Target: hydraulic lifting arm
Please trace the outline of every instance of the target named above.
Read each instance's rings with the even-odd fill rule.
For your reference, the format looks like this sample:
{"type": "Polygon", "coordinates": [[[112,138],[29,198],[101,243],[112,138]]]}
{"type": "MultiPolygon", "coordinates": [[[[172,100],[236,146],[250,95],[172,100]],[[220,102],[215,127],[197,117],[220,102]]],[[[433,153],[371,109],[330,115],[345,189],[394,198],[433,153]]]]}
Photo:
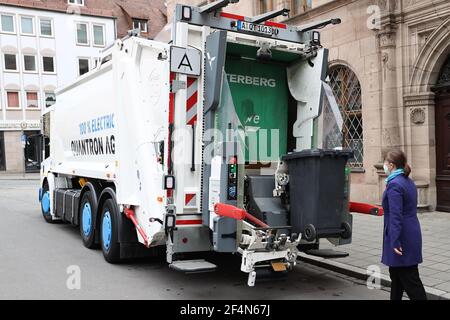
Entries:
{"type": "Polygon", "coordinates": [[[379,216],[383,216],[384,212],[382,208],[380,207],[368,204],[355,202],[350,202],[349,211],[351,212],[379,216]]]}
{"type": "Polygon", "coordinates": [[[332,18],[334,19],[331,19],[315,22],[301,26],[297,27],[297,30],[301,32],[305,32],[317,29],[319,29],[323,28],[328,25],[333,24],[331,25],[336,25],[341,23],[341,19],[337,18],[332,18]]]}
{"type": "Polygon", "coordinates": [[[282,8],[284,9],[275,10],[267,13],[262,14],[252,18],[251,22],[256,24],[260,24],[261,23],[279,16],[288,16],[288,15],[290,11],[289,9],[282,8]]]}
{"type": "Polygon", "coordinates": [[[200,13],[208,13],[219,10],[220,9],[229,5],[230,4],[237,3],[240,1],[238,0],[219,0],[205,5],[200,8],[200,13]]]}
{"type": "Polygon", "coordinates": [[[217,203],[214,207],[214,211],[217,215],[225,217],[228,217],[237,220],[242,220],[247,219],[260,227],[264,228],[268,228],[269,226],[263,222],[252,215],[248,213],[243,209],[238,208],[234,206],[221,203],[217,203]]]}

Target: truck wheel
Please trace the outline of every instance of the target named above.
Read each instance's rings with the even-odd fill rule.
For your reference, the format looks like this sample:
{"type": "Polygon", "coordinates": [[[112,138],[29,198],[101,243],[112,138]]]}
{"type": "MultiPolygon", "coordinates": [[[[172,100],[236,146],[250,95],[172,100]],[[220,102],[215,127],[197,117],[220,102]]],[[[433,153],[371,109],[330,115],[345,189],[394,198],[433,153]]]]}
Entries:
{"type": "Polygon", "coordinates": [[[304,233],[304,239],[310,242],[310,241],[314,241],[316,239],[317,233],[315,228],[314,225],[310,224],[309,224],[305,226],[304,233]]]}
{"type": "Polygon", "coordinates": [[[116,263],[120,261],[120,245],[118,241],[118,236],[117,207],[112,199],[107,199],[104,203],[101,213],[100,230],[100,241],[104,257],[107,262],[112,263],[116,263]]]}
{"type": "Polygon", "coordinates": [[[44,218],[47,223],[54,223],[52,216],[50,212],[50,194],[49,187],[47,183],[45,183],[42,189],[41,208],[42,214],[44,218]]]}
{"type": "Polygon", "coordinates": [[[344,230],[341,235],[342,239],[347,239],[351,238],[352,234],[352,229],[351,225],[347,222],[343,222],[341,228],[344,230]]]}
{"type": "Polygon", "coordinates": [[[95,235],[94,214],[93,210],[94,206],[91,195],[91,191],[86,191],[83,195],[81,199],[80,206],[80,215],[79,222],[80,232],[84,246],[90,249],[96,248],[95,239],[95,235]]]}

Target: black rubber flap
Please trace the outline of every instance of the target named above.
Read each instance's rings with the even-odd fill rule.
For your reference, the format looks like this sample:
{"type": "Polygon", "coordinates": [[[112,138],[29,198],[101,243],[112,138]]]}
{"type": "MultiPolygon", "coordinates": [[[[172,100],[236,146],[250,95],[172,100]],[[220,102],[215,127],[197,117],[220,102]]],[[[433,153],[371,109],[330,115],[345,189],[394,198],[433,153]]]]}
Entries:
{"type": "Polygon", "coordinates": [[[349,256],[349,254],[347,252],[337,251],[330,249],[312,249],[305,252],[306,254],[314,256],[319,257],[330,259],[335,258],[344,258],[349,256]]]}

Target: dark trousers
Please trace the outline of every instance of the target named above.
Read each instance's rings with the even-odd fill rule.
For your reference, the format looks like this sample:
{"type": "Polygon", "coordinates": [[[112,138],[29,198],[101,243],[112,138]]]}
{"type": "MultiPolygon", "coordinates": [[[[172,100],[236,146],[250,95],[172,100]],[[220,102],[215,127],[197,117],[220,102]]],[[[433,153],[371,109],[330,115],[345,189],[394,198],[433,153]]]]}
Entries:
{"type": "Polygon", "coordinates": [[[411,300],[427,300],[425,289],[419,276],[418,266],[404,267],[390,267],[389,270],[391,281],[391,300],[401,300],[405,291],[411,300]]]}

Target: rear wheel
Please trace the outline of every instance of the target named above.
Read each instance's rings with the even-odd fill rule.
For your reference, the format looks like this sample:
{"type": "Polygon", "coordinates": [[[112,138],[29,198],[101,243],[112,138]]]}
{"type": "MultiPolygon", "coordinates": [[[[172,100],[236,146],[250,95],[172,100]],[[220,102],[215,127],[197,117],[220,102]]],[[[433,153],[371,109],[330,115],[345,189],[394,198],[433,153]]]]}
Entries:
{"type": "Polygon", "coordinates": [[[94,220],[95,222],[94,216],[95,212],[94,211],[94,205],[90,191],[86,191],[83,195],[81,199],[80,208],[80,217],[79,222],[80,232],[84,246],[90,249],[96,248],[97,246],[95,243],[95,227],[94,220]]]}
{"type": "Polygon", "coordinates": [[[107,262],[112,263],[116,263],[120,262],[120,245],[118,241],[118,224],[117,217],[118,211],[116,205],[112,199],[107,199],[104,203],[102,207],[101,214],[100,229],[100,241],[104,257],[107,262]]]}

